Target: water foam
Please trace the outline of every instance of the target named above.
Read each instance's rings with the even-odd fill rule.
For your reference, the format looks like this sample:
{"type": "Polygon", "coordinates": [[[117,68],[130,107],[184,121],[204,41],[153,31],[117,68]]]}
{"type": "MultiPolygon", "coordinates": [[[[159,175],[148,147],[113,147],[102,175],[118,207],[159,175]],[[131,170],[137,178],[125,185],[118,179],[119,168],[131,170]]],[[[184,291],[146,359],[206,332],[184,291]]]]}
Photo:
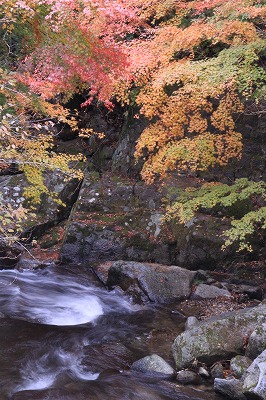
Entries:
{"type": "Polygon", "coordinates": [[[26,271],[22,272],[14,271],[0,271],[0,311],[9,317],[17,319],[22,319],[41,324],[61,326],[70,326],[88,323],[94,321],[103,314],[111,312],[115,309],[123,309],[129,311],[130,307],[129,303],[118,298],[102,289],[92,286],[88,286],[76,281],[74,277],[63,276],[41,272],[26,271]]]}

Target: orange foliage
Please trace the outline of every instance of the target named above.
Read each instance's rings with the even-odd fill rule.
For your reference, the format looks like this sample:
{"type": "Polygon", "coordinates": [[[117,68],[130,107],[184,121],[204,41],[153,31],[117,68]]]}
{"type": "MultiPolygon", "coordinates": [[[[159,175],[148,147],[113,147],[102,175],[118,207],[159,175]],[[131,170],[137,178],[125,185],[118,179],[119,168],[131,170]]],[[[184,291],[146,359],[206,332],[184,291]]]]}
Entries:
{"type": "MultiPolygon", "coordinates": [[[[136,146],[136,157],[147,157],[142,176],[147,180],[152,180],[158,175],[162,176],[170,170],[202,170],[216,164],[223,165],[241,154],[241,135],[235,129],[235,117],[244,110],[245,101],[260,92],[261,83],[265,81],[265,72],[258,62],[262,51],[263,21],[266,15],[266,6],[262,0],[206,0],[202,1],[144,0],[107,0],[8,0],[0,1],[2,26],[6,34],[18,31],[14,21],[27,31],[25,35],[27,44],[22,41],[22,52],[17,62],[16,79],[26,85],[45,100],[59,96],[67,101],[76,91],[88,93],[83,105],[89,104],[95,97],[111,108],[110,99],[114,96],[129,104],[131,84],[138,91],[136,102],[142,114],[150,120],[150,124],[143,132],[136,146]]],[[[43,107],[49,107],[45,101],[43,107]]],[[[51,105],[50,115],[54,111],[51,105]]]]}
{"type": "Polygon", "coordinates": [[[235,117],[244,110],[244,101],[253,95],[258,86],[266,79],[265,72],[258,65],[257,61],[262,47],[261,34],[254,23],[254,19],[265,17],[266,7],[261,2],[247,1],[211,1],[176,2],[176,14],[168,22],[164,22],[147,36],[141,37],[128,45],[131,67],[136,77],[140,90],[136,100],[142,114],[151,121],[138,140],[136,148],[136,158],[146,155],[142,176],[147,181],[152,181],[157,177],[163,177],[168,171],[175,170],[179,172],[204,170],[215,165],[225,165],[233,158],[240,158],[242,149],[241,134],[235,131],[235,117]],[[185,16],[190,19],[188,25],[182,26],[182,20],[185,16]],[[211,9],[210,17],[205,13],[211,9]]]}

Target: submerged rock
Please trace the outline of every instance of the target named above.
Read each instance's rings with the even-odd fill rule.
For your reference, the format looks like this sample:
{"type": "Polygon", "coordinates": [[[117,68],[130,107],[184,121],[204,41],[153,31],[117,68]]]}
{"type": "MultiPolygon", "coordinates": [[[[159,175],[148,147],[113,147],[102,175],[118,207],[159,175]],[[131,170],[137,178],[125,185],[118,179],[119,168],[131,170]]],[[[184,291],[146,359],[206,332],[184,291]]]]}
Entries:
{"type": "Polygon", "coordinates": [[[122,344],[120,343],[100,343],[102,344],[97,344],[85,346],[84,351],[84,355],[82,359],[82,365],[86,366],[86,369],[93,373],[101,373],[106,370],[114,370],[118,371],[122,370],[127,369],[130,365],[136,358],[133,353],[122,344]]]}

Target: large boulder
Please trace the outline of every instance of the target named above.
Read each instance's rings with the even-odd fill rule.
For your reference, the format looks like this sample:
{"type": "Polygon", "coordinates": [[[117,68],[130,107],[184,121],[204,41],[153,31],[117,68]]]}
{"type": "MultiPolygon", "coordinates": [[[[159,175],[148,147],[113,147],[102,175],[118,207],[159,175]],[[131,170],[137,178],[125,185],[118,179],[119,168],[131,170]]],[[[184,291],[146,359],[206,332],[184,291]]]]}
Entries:
{"type": "Polygon", "coordinates": [[[148,300],[161,303],[172,303],[178,300],[186,299],[190,296],[193,280],[196,274],[194,271],[189,271],[177,266],[167,266],[159,264],[139,263],[135,262],[117,261],[99,265],[94,268],[96,274],[104,284],[111,288],[118,286],[128,294],[132,296],[134,300],[148,300]]]}
{"type": "Polygon", "coordinates": [[[0,269],[5,269],[14,268],[17,264],[20,258],[22,250],[19,245],[15,244],[13,246],[6,242],[4,239],[0,238],[0,269]]]}
{"type": "Polygon", "coordinates": [[[210,215],[198,214],[185,225],[179,224],[173,221],[170,223],[170,227],[176,240],[176,251],[174,254],[174,263],[187,268],[202,269],[207,269],[212,270],[216,268],[217,264],[226,264],[228,260],[234,259],[235,250],[228,248],[221,252],[221,248],[224,243],[223,232],[229,228],[230,226],[229,220],[220,218],[210,215]]]}
{"type": "Polygon", "coordinates": [[[253,362],[247,370],[245,374],[244,379],[243,392],[247,399],[254,400],[252,399],[261,400],[266,400],[266,350],[264,350],[253,362]]]}
{"type": "Polygon", "coordinates": [[[227,316],[212,319],[202,322],[199,326],[184,332],[177,337],[174,342],[172,348],[173,354],[176,364],[177,369],[188,367],[194,359],[210,364],[221,359],[227,359],[239,354],[243,354],[245,342],[251,331],[255,329],[257,325],[266,322],[266,304],[262,304],[254,308],[242,310],[227,316]]]}
{"type": "MultiPolygon", "coordinates": [[[[44,182],[47,187],[49,192],[55,194],[54,199],[49,196],[49,194],[43,193],[41,196],[41,203],[36,206],[35,222],[37,217],[38,223],[43,223],[57,219],[67,218],[74,202],[76,201],[78,189],[80,182],[75,178],[68,180],[66,180],[64,175],[58,170],[49,172],[47,170],[44,174],[44,182]],[[56,195],[60,203],[59,205],[55,199],[56,195]],[[65,205],[61,205],[61,201],[65,205]]],[[[28,202],[24,195],[24,191],[29,185],[27,178],[24,174],[20,174],[16,175],[10,175],[0,176],[0,200],[3,205],[7,205],[9,204],[15,209],[21,206],[27,207],[28,202]]],[[[26,222],[25,225],[31,225],[31,222],[26,222]]]]}

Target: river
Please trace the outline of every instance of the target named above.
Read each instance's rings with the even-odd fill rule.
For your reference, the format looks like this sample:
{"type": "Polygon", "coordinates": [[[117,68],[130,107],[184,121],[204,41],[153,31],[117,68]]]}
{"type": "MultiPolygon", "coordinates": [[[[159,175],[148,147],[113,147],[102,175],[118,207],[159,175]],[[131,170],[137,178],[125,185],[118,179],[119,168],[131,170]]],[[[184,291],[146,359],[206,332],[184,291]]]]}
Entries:
{"type": "Polygon", "coordinates": [[[0,399],[25,400],[184,400],[217,400],[222,398],[213,393],[208,386],[194,388],[178,386],[173,380],[163,380],[158,377],[150,377],[130,371],[130,365],[137,359],[152,353],[156,353],[162,356],[173,365],[171,354],[171,343],[174,337],[181,332],[184,326],[184,317],[173,313],[169,307],[150,305],[142,306],[134,305],[120,293],[113,291],[108,291],[99,284],[93,275],[87,272],[62,268],[50,268],[42,270],[26,271],[0,270],[0,399]]]}

